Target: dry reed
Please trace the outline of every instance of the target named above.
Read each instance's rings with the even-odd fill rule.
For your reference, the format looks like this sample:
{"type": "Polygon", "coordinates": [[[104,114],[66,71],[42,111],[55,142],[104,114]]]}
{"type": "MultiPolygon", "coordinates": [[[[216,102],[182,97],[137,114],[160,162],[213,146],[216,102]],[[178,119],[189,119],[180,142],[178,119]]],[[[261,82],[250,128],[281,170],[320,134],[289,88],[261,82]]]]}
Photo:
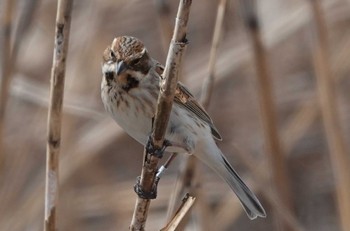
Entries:
{"type": "MultiPolygon", "coordinates": [[[[171,44],[170,45],[166,63],[163,75],[165,80],[162,86],[161,85],[162,90],[159,95],[157,108],[153,126],[153,131],[151,137],[154,148],[159,150],[162,148],[164,141],[164,137],[170,114],[178,80],[178,75],[181,65],[182,55],[187,43],[186,35],[187,33],[187,24],[189,16],[190,8],[192,1],[190,0],[181,0],[179,6],[171,44]]],[[[140,186],[145,193],[150,193],[157,187],[156,178],[157,169],[159,158],[149,153],[144,149],[144,160],[140,180],[140,186]]],[[[138,197],[136,203],[134,212],[130,227],[130,230],[144,230],[147,218],[150,201],[149,199],[145,199],[138,197]]]]}
{"type": "Polygon", "coordinates": [[[161,231],[175,231],[182,220],[188,213],[190,209],[193,205],[195,201],[196,198],[188,194],[187,193],[185,197],[182,201],[182,203],[180,207],[171,220],[167,225],[165,228],[161,229],[161,231]]]}
{"type": "Polygon", "coordinates": [[[349,230],[350,225],[350,193],[350,160],[349,155],[341,129],[341,124],[339,120],[336,97],[335,88],[333,81],[328,51],[327,32],[326,25],[320,1],[316,0],[312,0],[310,1],[314,19],[315,33],[313,40],[313,58],[317,83],[318,94],[325,131],[330,152],[330,156],[336,184],[337,199],[341,224],[343,231],[349,230]]]}
{"type": "Polygon", "coordinates": [[[53,231],[57,230],[57,213],[59,184],[59,158],[61,142],[61,130],[62,110],[64,90],[65,73],[68,47],[71,16],[73,1],[69,0],[59,0],[58,3],[56,19],[55,44],[52,68],[51,76],[50,99],[48,117],[47,155],[46,170],[45,207],[44,231],[53,231]]]}
{"type": "MultiPolygon", "coordinates": [[[[252,41],[252,46],[253,46],[257,77],[257,89],[259,97],[259,103],[261,112],[261,116],[266,145],[266,151],[272,173],[272,177],[276,190],[276,192],[280,197],[284,207],[292,211],[292,205],[290,187],[286,161],[284,157],[278,132],[275,104],[273,98],[272,82],[270,76],[270,72],[266,55],[265,48],[262,41],[260,27],[260,23],[257,15],[256,2],[255,0],[242,0],[240,2],[244,21],[252,41]]],[[[277,220],[276,218],[276,223],[280,223],[277,220]]]]}
{"type": "MultiPolygon", "coordinates": [[[[206,215],[206,202],[204,196],[205,196],[203,191],[200,191],[200,185],[201,180],[197,168],[197,160],[194,156],[190,156],[183,160],[182,166],[179,170],[175,186],[175,188],[168,206],[167,216],[168,220],[174,212],[177,203],[185,192],[188,192],[192,195],[200,196],[197,200],[197,207],[202,206],[201,213],[206,215]]],[[[215,66],[217,58],[217,51],[221,37],[224,17],[226,8],[226,0],[221,0],[218,5],[216,20],[213,35],[212,42],[209,59],[209,63],[208,74],[204,81],[202,86],[201,97],[200,101],[204,108],[208,108],[213,89],[214,82],[215,76],[215,66]]],[[[201,230],[210,230],[211,225],[205,217],[202,221],[201,230]]],[[[181,226],[177,229],[183,230],[187,222],[189,214],[188,214],[185,221],[184,219],[181,226]]]]}

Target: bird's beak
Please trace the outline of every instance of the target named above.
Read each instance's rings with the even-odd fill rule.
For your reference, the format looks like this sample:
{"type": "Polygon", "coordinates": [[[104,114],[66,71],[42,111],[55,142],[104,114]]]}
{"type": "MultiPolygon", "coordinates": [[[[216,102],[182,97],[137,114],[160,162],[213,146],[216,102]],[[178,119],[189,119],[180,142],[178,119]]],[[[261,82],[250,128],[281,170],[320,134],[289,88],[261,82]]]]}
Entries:
{"type": "Polygon", "coordinates": [[[116,72],[117,75],[119,75],[124,72],[127,68],[126,64],[122,61],[121,61],[117,63],[116,72]]]}

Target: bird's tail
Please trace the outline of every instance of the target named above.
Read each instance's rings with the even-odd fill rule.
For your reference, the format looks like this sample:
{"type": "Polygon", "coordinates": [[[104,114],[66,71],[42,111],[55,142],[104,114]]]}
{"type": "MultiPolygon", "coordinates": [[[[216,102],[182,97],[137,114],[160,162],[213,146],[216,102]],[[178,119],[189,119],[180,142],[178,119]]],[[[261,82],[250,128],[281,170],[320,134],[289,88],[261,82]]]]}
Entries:
{"type": "Polygon", "coordinates": [[[237,173],[229,163],[224,156],[213,140],[212,141],[206,142],[199,153],[196,153],[196,156],[208,166],[214,170],[218,175],[228,183],[231,189],[235,192],[249,218],[252,220],[258,217],[266,217],[265,211],[263,207],[257,198],[254,194],[245,184],[237,173]]]}

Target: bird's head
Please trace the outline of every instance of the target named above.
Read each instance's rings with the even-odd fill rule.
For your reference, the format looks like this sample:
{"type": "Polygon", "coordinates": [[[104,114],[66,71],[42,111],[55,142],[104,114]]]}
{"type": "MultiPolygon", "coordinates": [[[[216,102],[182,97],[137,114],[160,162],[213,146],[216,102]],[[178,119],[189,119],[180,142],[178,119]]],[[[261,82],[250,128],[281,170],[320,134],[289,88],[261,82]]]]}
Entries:
{"type": "Polygon", "coordinates": [[[103,55],[103,59],[102,68],[103,76],[108,85],[116,85],[122,88],[127,91],[137,86],[140,81],[147,75],[151,66],[151,61],[147,51],[145,47],[142,42],[138,39],[130,36],[121,36],[114,39],[111,45],[106,48],[103,55]]]}

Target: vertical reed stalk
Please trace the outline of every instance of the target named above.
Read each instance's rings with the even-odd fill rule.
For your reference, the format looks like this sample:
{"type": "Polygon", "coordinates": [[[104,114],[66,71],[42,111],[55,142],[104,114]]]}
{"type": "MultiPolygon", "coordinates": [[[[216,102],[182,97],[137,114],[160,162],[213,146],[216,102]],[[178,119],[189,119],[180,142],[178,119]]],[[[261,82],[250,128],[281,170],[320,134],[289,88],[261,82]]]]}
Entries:
{"type": "Polygon", "coordinates": [[[211,96],[213,89],[214,82],[215,76],[215,66],[217,58],[217,52],[220,42],[222,34],[223,22],[225,14],[225,12],[227,4],[227,0],[220,0],[217,11],[217,15],[214,29],[211,48],[210,52],[209,65],[208,75],[204,82],[202,86],[202,92],[200,101],[205,108],[208,108],[210,101],[211,96]]]}
{"type": "MultiPolygon", "coordinates": [[[[256,2],[255,0],[242,0],[240,2],[244,20],[252,41],[252,46],[253,46],[257,77],[257,85],[262,122],[266,145],[266,151],[268,154],[268,158],[272,173],[272,177],[277,193],[280,197],[284,207],[292,211],[292,204],[290,192],[290,188],[286,162],[282,150],[278,130],[275,106],[273,100],[272,89],[271,85],[270,72],[267,61],[266,52],[261,37],[260,27],[257,15],[256,2]]],[[[285,224],[281,224],[281,228],[289,229],[293,228],[285,224]]]]}
{"type": "Polygon", "coordinates": [[[329,58],[328,49],[326,23],[321,8],[320,1],[316,0],[310,0],[311,5],[314,18],[315,30],[315,34],[313,42],[313,58],[317,80],[318,95],[328,144],[330,152],[330,156],[336,184],[337,199],[342,229],[344,231],[349,230],[350,224],[350,162],[349,153],[346,147],[342,133],[337,110],[337,104],[329,58]]]}
{"type": "Polygon", "coordinates": [[[56,19],[56,26],[54,48],[53,62],[51,76],[50,97],[48,117],[48,124],[47,149],[46,176],[45,199],[45,212],[44,231],[57,231],[57,215],[56,217],[58,202],[59,180],[59,158],[61,138],[61,129],[62,109],[64,90],[65,71],[68,46],[70,25],[73,0],[59,0],[58,3],[56,19]]]}
{"type": "MultiPolygon", "coordinates": [[[[178,75],[181,64],[182,55],[186,45],[187,24],[189,16],[190,8],[192,1],[190,0],[180,0],[174,31],[167,58],[164,74],[165,81],[163,85],[161,86],[162,90],[159,95],[154,123],[154,129],[152,133],[152,141],[155,147],[159,149],[162,147],[164,141],[164,137],[170,114],[178,80],[178,75]]],[[[151,155],[144,149],[144,161],[141,174],[140,183],[142,189],[145,193],[153,191],[159,158],[153,155],[151,155]]],[[[130,230],[134,231],[139,230],[145,230],[146,221],[151,200],[138,197],[136,203],[130,227],[130,230]]]]}
{"type": "MultiPolygon", "coordinates": [[[[167,219],[170,219],[176,208],[176,204],[180,199],[184,193],[187,189],[191,195],[197,195],[198,191],[198,184],[200,184],[198,178],[198,171],[196,171],[197,165],[197,160],[194,156],[190,156],[184,160],[183,167],[179,172],[174,192],[172,195],[169,205],[167,213],[167,219]]],[[[227,0],[220,0],[217,11],[217,15],[213,35],[211,48],[209,62],[209,66],[208,75],[204,82],[202,86],[202,92],[200,100],[204,108],[208,108],[213,88],[215,76],[215,65],[217,57],[217,51],[221,37],[223,21],[225,13],[226,5],[227,0]]],[[[203,222],[207,223],[201,228],[210,230],[209,226],[209,222],[203,219],[203,222]]],[[[178,229],[183,231],[185,223],[185,218],[181,225],[178,229]]],[[[198,197],[198,201],[200,201],[202,197],[198,197]]]]}

